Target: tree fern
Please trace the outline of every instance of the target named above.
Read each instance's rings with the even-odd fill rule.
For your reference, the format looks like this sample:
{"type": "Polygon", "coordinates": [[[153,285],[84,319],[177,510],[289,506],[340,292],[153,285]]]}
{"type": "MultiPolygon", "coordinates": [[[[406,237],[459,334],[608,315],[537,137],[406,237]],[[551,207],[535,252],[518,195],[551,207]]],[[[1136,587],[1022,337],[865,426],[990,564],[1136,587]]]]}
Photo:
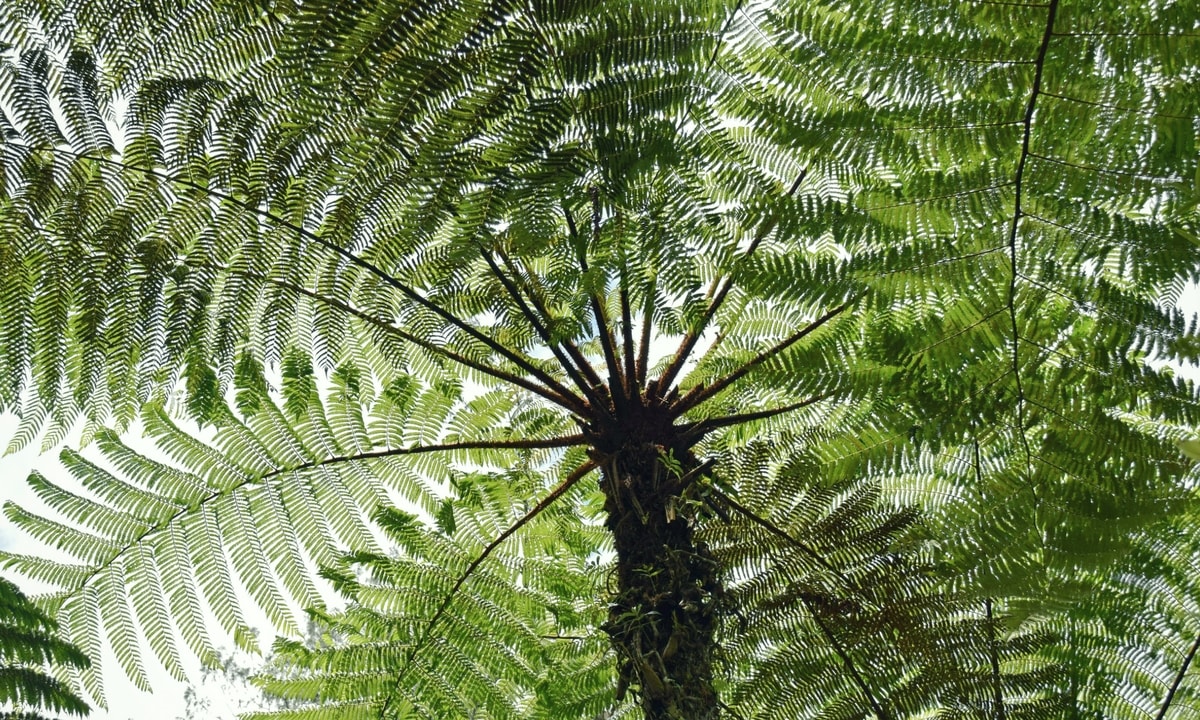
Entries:
{"type": "MultiPolygon", "coordinates": [[[[33,475],[30,484],[52,511],[43,516],[10,503],[9,519],[75,560],[4,556],[5,565],[59,588],[50,603],[71,639],[93,655],[107,636],[127,674],[144,682],[143,635],[158,662],[179,675],[183,647],[211,661],[215,631],[251,646],[249,604],[293,637],[306,610],[329,628],[319,648],[283,641],[264,686],[302,704],[282,716],[477,717],[801,717],[1187,717],[1196,706],[1189,580],[1196,512],[1194,467],[1177,446],[1196,432],[1197,390],[1152,360],[1192,357],[1196,330],[1174,304],[1200,266],[1196,153],[1200,20],[1187,3],[814,2],[810,0],[567,3],[471,0],[456,3],[14,4],[0,13],[0,289],[0,406],[23,417],[11,447],[55,443],[79,422],[96,453],[61,455],[83,493],[33,475]],[[131,451],[118,433],[138,417],[161,449],[153,459],[131,451]],[[319,569],[351,603],[342,613],[325,608],[319,569]],[[211,443],[187,434],[184,417],[212,428],[211,443]]],[[[102,699],[98,672],[85,670],[83,686],[102,699]]]]}

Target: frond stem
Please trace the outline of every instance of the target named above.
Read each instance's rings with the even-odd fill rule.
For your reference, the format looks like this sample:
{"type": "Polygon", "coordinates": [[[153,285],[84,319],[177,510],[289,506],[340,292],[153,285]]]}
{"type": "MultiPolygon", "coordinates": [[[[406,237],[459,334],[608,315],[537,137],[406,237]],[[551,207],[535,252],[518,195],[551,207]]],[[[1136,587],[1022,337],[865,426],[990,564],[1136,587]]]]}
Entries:
{"type": "Polygon", "coordinates": [[[772,417],[793,411],[832,397],[837,393],[828,392],[784,406],[754,412],[735,414],[706,419],[682,426],[681,439],[688,439],[695,435],[703,435],[713,430],[772,417]]]}
{"type": "Polygon", "coordinates": [[[467,441],[429,445],[419,445],[331,457],[271,471],[261,476],[264,480],[287,473],[298,472],[318,467],[356,461],[446,451],[478,449],[547,449],[569,447],[585,444],[587,439],[581,434],[543,439],[492,440],[467,441]]]}
{"type": "Polygon", "coordinates": [[[572,635],[539,635],[538,638],[545,640],[556,640],[582,641],[590,639],[584,636],[572,635]]]}
{"type": "Polygon", "coordinates": [[[728,705],[718,699],[717,703],[720,708],[724,711],[732,716],[737,720],[745,720],[745,717],[743,716],[728,705]]]}
{"type": "MultiPolygon", "coordinates": [[[[266,480],[279,475],[334,463],[390,456],[462,449],[507,449],[535,449],[565,447],[582,444],[586,441],[581,434],[543,440],[473,441],[396,449],[350,456],[343,456],[307,463],[289,468],[281,468],[259,475],[247,475],[244,479],[232,486],[214,490],[198,500],[180,508],[164,521],[149,527],[132,539],[104,564],[95,568],[78,582],[77,588],[83,588],[104,570],[110,567],[128,551],[139,546],[151,536],[163,531],[185,515],[197,508],[207,508],[208,503],[248,487],[260,485],[266,480]]],[[[557,488],[532,512],[536,514],[569,487],[565,482],[557,488]]],[[[527,515],[501,539],[501,540],[532,517],[527,515]]]]}
{"type": "Polygon", "coordinates": [[[1190,664],[1200,648],[1200,636],[1199,634],[1190,648],[1165,697],[1163,704],[1154,720],[1164,720],[1165,716],[1173,701],[1174,697],[1181,685],[1190,664]]]}
{"type": "Polygon", "coordinates": [[[525,299],[515,282],[504,274],[491,253],[480,243],[479,250],[492,272],[518,306],[522,313],[546,346],[551,352],[572,382],[594,403],[599,405],[598,399],[589,383],[585,379],[580,371],[557,344],[552,339],[548,329],[525,299]]]}
{"type": "MultiPolygon", "coordinates": [[[[446,612],[464,583],[495,549],[518,530],[550,506],[584,477],[597,467],[594,461],[588,460],[581,464],[535,506],[493,540],[467,567],[447,593],[427,624],[421,636],[412,647],[404,664],[397,673],[393,688],[398,688],[417,655],[428,643],[432,638],[434,629],[446,612]]],[[[379,717],[383,720],[395,694],[393,691],[386,699],[380,709],[379,717]]]]}
{"type": "MultiPolygon", "coordinates": [[[[615,406],[620,407],[625,404],[625,394],[620,390],[626,385],[622,374],[618,348],[612,326],[607,320],[603,304],[596,305],[603,314],[597,318],[598,323],[602,317],[605,321],[601,334],[605,350],[605,358],[610,376],[610,392],[615,406]]],[[[590,187],[590,193],[592,221],[592,243],[599,247],[601,238],[602,216],[599,188],[594,185],[590,187]]],[[[581,256],[581,261],[586,262],[586,256],[581,256]]]]}
{"type": "MultiPolygon", "coordinates": [[[[584,375],[591,388],[599,385],[603,382],[579,349],[570,339],[561,341],[562,346],[575,362],[579,370],[584,375]]],[[[534,307],[543,317],[549,319],[551,316],[548,309],[531,281],[526,281],[524,289],[534,307]]],[[[503,250],[498,248],[497,253],[515,279],[519,280],[523,276],[516,264],[503,250]]],[[[532,278],[532,274],[526,269],[524,276],[532,278]]]]}
{"type": "Polygon", "coordinates": [[[569,411],[586,416],[586,406],[573,396],[564,396],[524,378],[467,357],[437,345],[371,315],[342,301],[324,296],[297,285],[255,273],[239,271],[244,276],[263,280],[277,286],[330,305],[364,321],[382,331],[419,346],[431,352],[495,378],[526,389],[569,411]]]}
{"type": "Polygon", "coordinates": [[[750,360],[734,371],[710,385],[699,385],[688,392],[674,404],[673,409],[676,413],[682,414],[724,390],[762,363],[782,352],[842,313],[859,298],[855,297],[832,309],[789,337],[750,360]]]}
{"type": "Polygon", "coordinates": [[[648,369],[649,353],[653,322],[653,314],[657,285],[657,277],[653,276],[648,283],[645,301],[643,310],[640,342],[638,348],[638,356],[635,368],[635,384],[640,388],[645,385],[648,369]]]}
{"type": "Polygon", "coordinates": [[[971,130],[1015,126],[1023,125],[1020,120],[1013,120],[1011,121],[1003,121],[984,123],[975,123],[971,122],[954,124],[934,125],[896,126],[895,129],[909,131],[915,130],[922,131],[936,131],[958,129],[967,129],[971,130]]]}
{"type": "MultiPolygon", "coordinates": [[[[619,372],[613,340],[602,299],[594,291],[589,289],[588,297],[605,361],[609,376],[610,395],[614,406],[623,401],[621,394],[615,391],[621,385],[618,381],[619,372]]],[[[563,209],[569,232],[576,250],[576,258],[582,275],[586,276],[590,269],[587,259],[587,252],[584,240],[578,229],[573,216],[568,208],[564,204],[563,209]]],[[[598,196],[593,188],[593,234],[598,241],[600,231],[598,211],[595,207],[598,203],[598,196]]]]}
{"type": "Polygon", "coordinates": [[[1025,455],[1027,475],[1032,475],[1032,464],[1030,447],[1025,432],[1026,419],[1025,404],[1025,393],[1020,372],[1020,338],[1016,306],[1017,284],[1019,274],[1017,241],[1019,225],[1023,214],[1022,201],[1024,170],[1030,155],[1030,145],[1035,108],[1041,89],[1048,49],[1052,34],[1059,0],[1049,0],[1046,25],[1036,60],[1036,68],[1031,91],[1023,119],[1022,143],[1014,180],[1014,204],[1009,236],[1009,249],[1011,272],[1007,301],[1012,335],[1012,364],[1017,394],[1017,428],[1025,455]]]}
{"type": "MultiPolygon", "coordinates": [[[[1006,712],[1003,698],[996,633],[992,599],[986,597],[985,604],[989,645],[989,656],[992,674],[991,679],[996,720],[1006,720],[1006,712]]],[[[976,460],[978,463],[978,447],[976,442],[976,460]]]]}
{"type": "MultiPolygon", "coordinates": [[[[654,395],[662,398],[690,356],[697,342],[725,300],[733,285],[733,273],[736,268],[723,278],[710,294],[711,300],[698,324],[687,332],[663,374],[654,384],[654,395]]],[[[778,223],[778,216],[772,216],[761,226],[749,245],[737,261],[738,266],[753,255],[757,248],[778,223]]],[[[800,173],[783,198],[790,198],[799,188],[807,174],[807,167],[800,173]]]]}
{"type": "Polygon", "coordinates": [[[628,272],[626,264],[627,258],[622,250],[619,265],[619,301],[622,321],[623,358],[625,365],[623,376],[625,386],[625,397],[632,403],[636,404],[640,403],[640,389],[637,381],[636,356],[632,324],[632,314],[628,289],[628,272]]]}
{"type": "Polygon", "coordinates": [[[906,201],[884,205],[871,206],[863,209],[869,212],[907,207],[919,206],[924,203],[970,196],[976,193],[987,192],[1015,185],[1013,181],[1004,181],[985,186],[954,192],[917,198],[906,201]]]}
{"type": "Polygon", "coordinates": [[[710,487],[709,491],[734,510],[755,524],[799,550],[821,567],[836,576],[848,587],[852,587],[852,581],[823,557],[811,546],[796,538],[786,531],[732,498],[728,495],[715,487],[710,487]]]}
{"type": "Polygon", "coordinates": [[[718,55],[724,44],[725,37],[732,23],[733,19],[739,12],[744,4],[744,0],[738,0],[735,6],[723,25],[716,40],[714,48],[707,65],[705,69],[706,72],[711,69],[712,65],[716,62],[718,55]]]}
{"type": "Polygon", "coordinates": [[[372,263],[300,226],[292,223],[277,214],[236,198],[228,193],[198,184],[167,172],[134,166],[120,161],[57,148],[54,152],[62,152],[84,160],[105,164],[140,173],[201,192],[213,198],[232,204],[288,229],[316,244],[335,253],[355,265],[376,276],[414,302],[432,312],[506,358],[550,387],[568,397],[574,397],[582,406],[582,400],[548,374],[538,368],[519,354],[483,333],[449,311],[424,297],[414,289],[372,263]]]}
{"type": "Polygon", "coordinates": [[[1148,113],[1139,108],[1134,108],[1115,104],[1091,101],[1055,93],[1043,90],[1040,95],[1060,100],[1104,109],[1121,111],[1128,114],[1141,115],[1145,117],[1150,117],[1183,120],[1194,120],[1191,116],[1167,113],[1154,112],[1148,113]]]}
{"type": "Polygon", "coordinates": [[[801,601],[826,639],[839,657],[853,681],[863,694],[875,715],[880,720],[892,720],[891,714],[887,712],[876,698],[853,662],[845,648],[838,641],[830,629],[821,619],[808,599],[801,597],[801,601]]]}
{"type": "Polygon", "coordinates": [[[1108,167],[1079,163],[1052,157],[1030,151],[1029,156],[1042,161],[1056,165],[1098,174],[1110,175],[1120,177],[1128,177],[1161,185],[1175,185],[1179,180],[1165,177],[1120,170],[1108,167]]]}

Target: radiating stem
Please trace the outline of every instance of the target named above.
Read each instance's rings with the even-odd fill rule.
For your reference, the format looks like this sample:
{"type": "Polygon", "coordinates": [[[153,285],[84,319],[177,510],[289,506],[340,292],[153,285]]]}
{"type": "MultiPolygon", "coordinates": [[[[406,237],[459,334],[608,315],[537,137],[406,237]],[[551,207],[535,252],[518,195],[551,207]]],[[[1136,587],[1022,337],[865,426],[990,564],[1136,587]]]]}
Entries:
{"type": "MultiPolygon", "coordinates": [[[[572,358],[591,387],[596,387],[602,385],[602,380],[575,344],[570,339],[561,341],[565,350],[572,358]]],[[[535,308],[547,320],[551,319],[551,314],[532,283],[527,281],[524,290],[535,308]]],[[[502,250],[498,248],[497,253],[511,273],[513,277],[519,281],[523,277],[531,277],[527,270],[524,274],[514,261],[502,250]]]]}
{"type": "Polygon", "coordinates": [[[1182,683],[1190,664],[1200,648],[1200,635],[1198,635],[1186,655],[1169,689],[1155,720],[1163,720],[1172,703],[1174,698],[1182,683]]]}
{"type": "Polygon", "coordinates": [[[472,561],[458,578],[435,611],[420,637],[411,647],[404,664],[397,673],[393,685],[393,691],[389,693],[380,710],[379,717],[384,717],[404,677],[419,653],[432,639],[433,631],[446,612],[464,583],[494,550],[518,530],[550,506],[596,467],[595,462],[588,460],[579,466],[537,504],[486,546],[478,556],[472,561]]]}
{"type": "MultiPolygon", "coordinates": [[[[616,361],[616,352],[602,300],[595,292],[589,289],[588,296],[607,368],[610,376],[609,387],[614,406],[623,405],[623,398],[615,390],[620,386],[618,365],[616,361]]],[[[586,275],[590,269],[588,265],[586,247],[569,209],[564,207],[564,214],[573,243],[576,249],[577,259],[582,275],[586,275]]],[[[594,206],[593,231],[594,237],[598,240],[600,229],[598,211],[594,206]]],[[[593,189],[593,205],[599,202],[593,189]]]]}
{"type": "Polygon", "coordinates": [[[334,456],[268,472],[260,478],[265,479],[283,474],[348,462],[436,452],[477,449],[549,449],[585,445],[585,439],[582,434],[543,439],[489,440],[478,440],[394,448],[340,456],[334,456]]]}
{"type": "Polygon", "coordinates": [[[582,373],[564,353],[557,343],[553,341],[548,328],[526,301],[514,281],[506,276],[487,249],[480,245],[481,253],[495,277],[499,280],[506,291],[518,306],[522,313],[546,346],[558,361],[560,366],[575,385],[598,407],[603,407],[591,384],[584,378],[582,373]]]}
{"type": "MultiPolygon", "coordinates": [[[[698,324],[687,332],[664,373],[655,383],[655,394],[661,397],[665,394],[690,356],[696,344],[724,302],[733,285],[733,276],[732,272],[710,289],[711,300],[698,324]]],[[[778,223],[778,217],[771,217],[760,227],[746,250],[738,260],[739,264],[751,257],[761,243],[778,223]]],[[[807,173],[806,168],[799,175],[784,197],[791,197],[799,188],[807,173]]]]}
{"type": "Polygon", "coordinates": [[[716,488],[710,488],[708,492],[711,492],[725,504],[754,523],[798,549],[824,569],[837,576],[848,588],[851,584],[851,580],[809,545],[795,538],[785,530],[730,497],[716,488]]]}
{"type": "Polygon", "coordinates": [[[633,336],[632,317],[628,287],[628,276],[627,259],[622,251],[620,259],[619,284],[619,299],[622,318],[623,357],[625,364],[623,376],[626,397],[635,404],[640,403],[640,390],[636,377],[636,354],[633,336]]]}
{"type": "Polygon", "coordinates": [[[992,599],[988,597],[985,601],[985,606],[989,644],[989,658],[991,663],[994,716],[997,720],[1006,720],[1006,713],[1001,682],[1001,677],[997,644],[996,630],[992,599]]]}
{"type": "Polygon", "coordinates": [[[813,606],[808,600],[801,597],[801,601],[809,612],[814,621],[841,660],[853,682],[861,691],[878,720],[892,720],[891,714],[886,711],[875,696],[852,660],[846,649],[839,643],[829,627],[823,622],[813,606]]]}
{"type": "Polygon", "coordinates": [[[702,385],[694,388],[682,397],[673,407],[676,412],[682,414],[724,390],[759,365],[777,355],[808,335],[818,329],[850,307],[853,300],[846,302],[821,316],[808,325],[774,346],[763,352],[728,375],[707,386],[702,385]]]}
{"type": "Polygon", "coordinates": [[[834,396],[835,392],[828,392],[788,405],[759,411],[716,417],[702,420],[682,426],[681,438],[688,440],[696,439],[712,430],[768,418],[787,413],[805,407],[834,396]]]}
{"type": "Polygon", "coordinates": [[[582,405],[582,399],[575,395],[549,375],[513,351],[425,297],[414,289],[370,262],[298,225],[292,223],[272,212],[236,198],[229,194],[162,171],[133,166],[118,160],[74,152],[56,147],[55,152],[65,153],[84,160],[105,164],[140,173],[195,190],[215,199],[229,203],[295,232],[300,236],[336,254],[379,278],[415,303],[429,310],[509,360],[566,397],[573,397],[582,405]]]}
{"type": "Polygon", "coordinates": [[[388,323],[342,301],[324,296],[297,285],[255,273],[232,271],[247,277],[254,278],[330,305],[364,321],[382,331],[463,365],[495,378],[526,389],[576,414],[586,414],[586,408],[582,401],[570,394],[563,395],[526,379],[454,352],[388,323]]]}
{"type": "Polygon", "coordinates": [[[641,335],[635,372],[635,383],[640,389],[645,385],[648,371],[649,352],[652,339],[653,315],[656,292],[657,278],[653,276],[648,283],[642,316],[641,335]]]}

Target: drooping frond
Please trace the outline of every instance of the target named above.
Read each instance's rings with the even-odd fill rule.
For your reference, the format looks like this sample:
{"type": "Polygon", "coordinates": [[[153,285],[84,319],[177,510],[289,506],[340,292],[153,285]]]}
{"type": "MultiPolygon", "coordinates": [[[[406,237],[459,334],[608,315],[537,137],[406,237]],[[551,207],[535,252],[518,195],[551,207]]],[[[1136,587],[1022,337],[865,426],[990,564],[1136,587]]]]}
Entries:
{"type": "Polygon", "coordinates": [[[394,550],[388,554],[357,553],[328,575],[353,604],[346,612],[322,619],[325,632],[319,645],[292,641],[276,644],[276,660],[259,681],[270,694],[302,703],[299,707],[252,717],[433,717],[528,718],[599,715],[616,709],[611,696],[612,660],[606,657],[607,644],[596,629],[603,611],[590,600],[610,570],[594,558],[600,527],[581,528],[573,521],[577,503],[592,493],[575,492],[498,549],[457,588],[458,579],[480,553],[484,540],[499,536],[521,508],[505,507],[516,477],[479,477],[455,501],[454,525],[427,526],[414,516],[389,509],[377,518],[394,550]],[[435,611],[446,597],[451,601],[449,613],[435,611]]]}
{"type": "MultiPolygon", "coordinates": [[[[178,677],[183,677],[177,635],[201,658],[212,658],[213,649],[207,611],[244,647],[257,650],[257,642],[245,618],[247,596],[282,632],[298,635],[297,610],[322,607],[323,597],[311,578],[318,568],[333,565],[345,552],[375,552],[379,540],[367,517],[379,507],[401,501],[432,515],[453,512],[445,495],[466,468],[528,466],[531,471],[554,467],[564,448],[579,444],[577,437],[546,435],[555,428],[505,395],[491,392],[464,402],[455,383],[426,388],[409,376],[399,376],[377,394],[345,368],[334,374],[326,398],[316,391],[310,369],[300,370],[286,360],[280,397],[271,393],[253,358],[242,357],[235,386],[238,412],[223,403],[206,408],[207,417],[220,418],[211,445],[172,422],[162,406],[151,406],[141,419],[162,455],[156,459],[139,454],[110,432],[99,433],[97,461],[66,449],[59,458],[81,486],[78,492],[60,488],[35,472],[28,483],[56,515],[42,518],[10,503],[8,518],[33,536],[68,553],[75,561],[57,562],[6,553],[3,564],[56,587],[57,614],[70,638],[83,647],[98,650],[102,637],[109,637],[127,673],[142,686],[148,686],[138,637],[148,637],[156,660],[178,677]],[[486,431],[496,425],[507,427],[507,432],[486,431]],[[526,428],[530,437],[511,437],[526,428]]],[[[83,673],[91,694],[103,697],[98,673],[83,673]]]]}

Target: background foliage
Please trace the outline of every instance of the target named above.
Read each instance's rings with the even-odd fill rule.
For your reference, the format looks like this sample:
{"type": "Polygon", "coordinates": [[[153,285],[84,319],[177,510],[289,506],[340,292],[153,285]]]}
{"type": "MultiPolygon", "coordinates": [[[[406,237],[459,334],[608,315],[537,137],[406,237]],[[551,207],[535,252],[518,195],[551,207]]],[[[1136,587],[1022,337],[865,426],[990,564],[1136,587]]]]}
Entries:
{"type": "MultiPolygon", "coordinates": [[[[1173,307],[1184,287],[1199,278],[1200,16],[1191,2],[643,1],[45,3],[15,0],[0,10],[0,407],[23,416],[11,447],[56,442],[77,424],[94,451],[60,455],[78,485],[28,478],[49,512],[6,506],[9,519],[75,560],[5,555],[3,565],[59,589],[38,602],[92,658],[109,642],[128,675],[143,686],[149,661],[182,676],[181,652],[214,661],[214,632],[253,646],[245,608],[260,607],[285,636],[298,637],[305,609],[328,630],[319,644],[282,640],[264,688],[297,704],[282,717],[614,717],[633,714],[642,686],[622,692],[604,625],[612,569],[601,492],[591,477],[564,486],[592,461],[578,432],[619,378],[682,402],[678,427],[705,436],[695,453],[710,464],[686,511],[726,574],[718,686],[727,717],[1187,718],[1199,715],[1195,469],[1178,444],[1196,438],[1197,391],[1157,361],[1196,361],[1196,324],[1173,307]],[[163,455],[134,453],[118,433],[138,418],[163,455]],[[350,602],[343,613],[323,606],[318,571],[350,602]],[[183,416],[216,428],[210,444],[179,429],[183,416]]],[[[75,673],[91,698],[105,702],[95,666],[75,673]]]]}
{"type": "Polygon", "coordinates": [[[57,624],[37,607],[11,582],[0,578],[0,717],[22,720],[42,720],[44,712],[86,715],[90,709],[87,703],[59,678],[51,674],[52,670],[87,668],[91,661],[76,647],[57,637],[57,624]]]}

